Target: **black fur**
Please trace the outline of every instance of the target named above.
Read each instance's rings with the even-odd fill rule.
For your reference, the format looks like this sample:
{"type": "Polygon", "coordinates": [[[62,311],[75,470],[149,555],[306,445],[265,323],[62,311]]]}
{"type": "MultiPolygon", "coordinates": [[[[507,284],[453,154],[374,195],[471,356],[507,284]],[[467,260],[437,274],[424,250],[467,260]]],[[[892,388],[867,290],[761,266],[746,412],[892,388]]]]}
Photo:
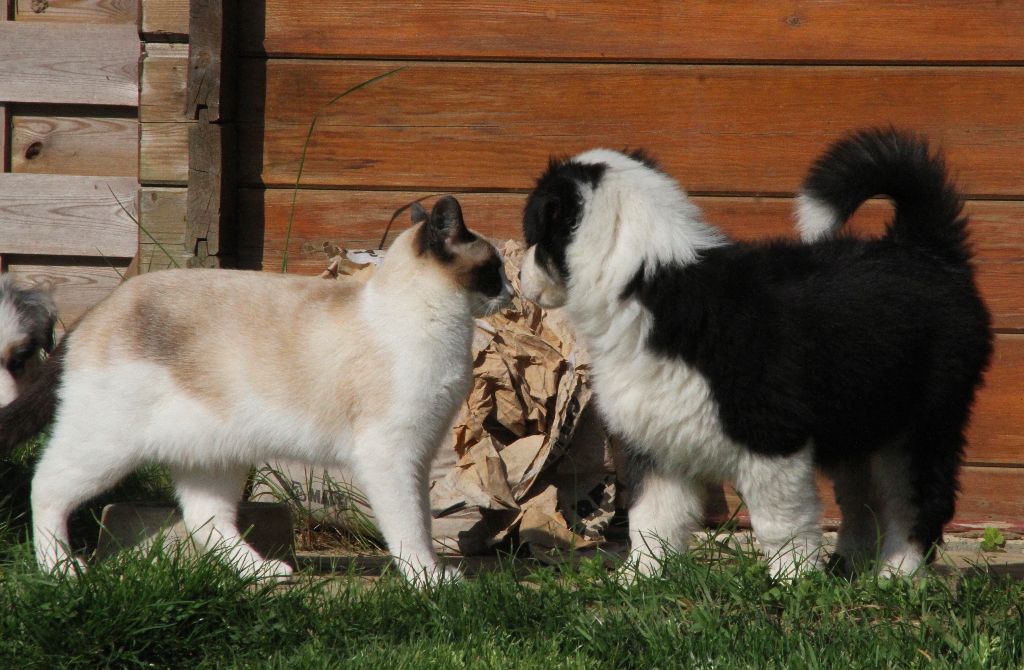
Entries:
{"type": "MultiPolygon", "coordinates": [[[[941,540],[942,527],[953,515],[965,430],[974,396],[992,354],[991,320],[975,285],[960,197],[948,179],[942,158],[931,155],[923,139],[889,130],[872,130],[853,135],[833,146],[812,168],[803,191],[836,208],[843,222],[865,199],[883,193],[895,200],[896,215],[882,239],[857,239],[845,236],[809,244],[781,240],[758,243],[736,242],[703,251],[697,263],[646,268],[642,264],[619,298],[639,300],[655,319],[647,346],[667,359],[680,359],[700,371],[709,382],[728,437],[760,454],[790,454],[813,440],[818,462],[827,469],[865,458],[874,448],[901,439],[910,458],[912,495],[919,516],[910,537],[926,548],[941,540]]],[[[558,260],[566,281],[565,251],[580,215],[580,169],[566,162],[550,165],[528,202],[524,220],[526,241],[558,260]]]]}
{"type": "Polygon", "coordinates": [[[66,337],[44,363],[40,372],[22,392],[10,403],[0,408],[0,455],[5,455],[27,440],[44,430],[54,417],[57,406],[57,391],[63,370],[66,337]]]}
{"type": "Polygon", "coordinates": [[[538,180],[525,205],[523,219],[525,241],[528,246],[537,245],[536,260],[550,271],[557,272],[565,281],[569,277],[565,254],[575,225],[582,213],[583,202],[578,189],[581,184],[594,188],[600,181],[606,169],[604,165],[584,164],[569,160],[551,159],[547,170],[538,180]]]}
{"type": "MultiPolygon", "coordinates": [[[[418,250],[421,255],[429,252],[443,262],[448,263],[453,261],[455,257],[450,248],[451,244],[475,241],[475,236],[465,227],[461,207],[457,199],[451,196],[443,196],[437,200],[418,237],[418,250]]],[[[415,221],[418,214],[414,209],[412,216],[415,221]]]]}

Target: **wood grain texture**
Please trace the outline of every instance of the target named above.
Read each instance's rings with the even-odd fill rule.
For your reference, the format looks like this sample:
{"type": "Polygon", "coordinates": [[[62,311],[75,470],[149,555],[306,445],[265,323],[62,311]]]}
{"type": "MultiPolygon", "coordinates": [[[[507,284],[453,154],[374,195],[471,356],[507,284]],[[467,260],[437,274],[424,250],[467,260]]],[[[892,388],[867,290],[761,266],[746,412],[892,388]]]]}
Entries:
{"type": "Polygon", "coordinates": [[[188,146],[189,128],[194,122],[186,123],[140,123],[139,172],[139,182],[145,185],[186,185],[188,180],[188,146]]]}
{"type": "Polygon", "coordinates": [[[0,60],[4,65],[0,78],[0,101],[31,103],[114,105],[135,107],[138,103],[138,62],[141,49],[135,24],[94,25],[86,24],[51,24],[31,22],[0,22],[0,60]]]}
{"type": "MultiPolygon", "coordinates": [[[[961,491],[958,499],[956,513],[951,523],[947,525],[946,531],[971,530],[992,526],[1006,528],[1019,532],[1024,531],[1024,498],[1019,493],[1024,490],[1024,468],[1014,467],[1010,468],[1000,467],[969,466],[962,468],[960,475],[961,491]]],[[[826,528],[832,529],[837,528],[841,515],[835,501],[831,480],[819,475],[817,484],[820,498],[823,504],[823,515],[826,528]]],[[[725,492],[725,516],[722,509],[711,508],[708,515],[713,522],[720,522],[740,506],[740,500],[731,486],[727,485],[723,488],[725,492]]],[[[743,525],[749,526],[749,518],[744,509],[738,516],[743,525]]]]}
{"type": "MultiPolygon", "coordinates": [[[[376,247],[392,213],[404,204],[431,192],[382,191],[299,190],[289,253],[289,265],[297,272],[319,272],[323,257],[320,250],[324,241],[351,248],[376,247]]],[[[971,217],[971,234],[977,256],[979,284],[994,316],[997,327],[1024,331],[1024,242],[1024,201],[970,201],[966,208],[971,217]]],[[[740,240],[793,235],[792,199],[780,198],[698,197],[694,200],[705,210],[708,220],[740,240]]],[[[242,192],[242,221],[264,220],[263,266],[280,267],[292,198],[292,189],[272,189],[265,192],[247,189],[242,192]]],[[[519,194],[478,194],[459,194],[468,225],[492,238],[521,238],[521,215],[526,196],[519,194]]],[[[892,209],[884,200],[867,202],[849,224],[859,234],[872,235],[880,233],[892,209]]],[[[407,225],[406,216],[396,221],[395,235],[407,225]]]]}
{"type": "MultiPolygon", "coordinates": [[[[241,168],[245,183],[293,184],[311,119],[320,112],[304,166],[303,183],[312,186],[373,187],[460,190],[528,189],[551,154],[571,154],[596,146],[650,148],[667,170],[694,193],[793,194],[816,155],[848,129],[890,123],[920,131],[944,147],[965,191],[980,196],[1020,195],[1024,170],[1024,68],[932,67],[846,67],[409,63],[404,70],[325,107],[336,94],[400,65],[393,61],[266,61],[266,95],[241,105],[249,114],[241,168]]],[[[249,59],[241,80],[258,80],[265,63],[249,59]]]]}
{"type": "Polygon", "coordinates": [[[139,127],[136,118],[109,117],[27,115],[13,115],[11,130],[12,172],[102,176],[136,176],[138,168],[138,149],[139,127]]]}
{"type": "Polygon", "coordinates": [[[4,173],[10,171],[9,135],[10,129],[10,116],[8,106],[0,103],[0,173],[4,173]]]}
{"type": "Polygon", "coordinates": [[[145,40],[187,41],[189,25],[188,0],[141,0],[140,33],[145,40]]]}
{"type": "Polygon", "coordinates": [[[28,281],[52,287],[60,318],[60,331],[65,330],[81,317],[88,309],[108,295],[121,281],[121,276],[127,268],[127,261],[123,259],[111,259],[109,264],[102,259],[88,258],[19,257],[9,265],[9,270],[28,281]]]}
{"type": "Polygon", "coordinates": [[[186,267],[193,254],[186,246],[186,215],[187,191],[183,188],[142,187],[139,198],[140,220],[139,247],[139,272],[146,272],[173,267],[186,267]]]}
{"type": "Polygon", "coordinates": [[[132,258],[137,250],[137,225],[117,203],[118,199],[134,217],[137,183],[135,177],[85,177],[61,175],[2,174],[0,181],[0,254],[29,254],[59,256],[84,256],[116,258],[132,258]]]}
{"type": "MultiPolygon", "coordinates": [[[[1002,334],[997,336],[994,358],[985,379],[985,386],[979,392],[974,410],[974,417],[968,432],[969,448],[967,452],[968,462],[1024,465],[1024,385],[1024,335],[1002,334]]],[[[1018,489],[1018,497],[1024,497],[1024,487],[1018,489]]]]}
{"type": "Polygon", "coordinates": [[[426,3],[397,0],[355,0],[326,3],[296,3],[290,0],[267,0],[264,40],[246,47],[275,55],[352,56],[385,58],[646,61],[795,61],[868,62],[874,61],[1021,62],[1024,39],[1024,5],[990,0],[971,2],[912,0],[896,3],[866,3],[847,0],[814,3],[750,0],[726,3],[704,0],[681,3],[669,0],[629,3],[612,0],[596,0],[569,4],[552,0],[524,3],[489,0],[473,3],[471,10],[456,0],[436,0],[426,3]]]}
{"type": "Polygon", "coordinates": [[[183,122],[191,120],[186,114],[186,98],[188,67],[188,44],[161,44],[146,44],[141,66],[139,100],[139,118],[141,122],[183,122]]]}
{"type": "Polygon", "coordinates": [[[16,0],[16,21],[109,24],[136,24],[138,19],[138,0],[16,0]]]}

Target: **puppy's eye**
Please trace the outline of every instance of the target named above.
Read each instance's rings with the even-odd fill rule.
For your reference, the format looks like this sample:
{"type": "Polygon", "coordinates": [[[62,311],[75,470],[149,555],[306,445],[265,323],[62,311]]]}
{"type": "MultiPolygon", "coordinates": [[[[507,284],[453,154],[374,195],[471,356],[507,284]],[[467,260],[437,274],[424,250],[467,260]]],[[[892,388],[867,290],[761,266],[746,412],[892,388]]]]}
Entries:
{"type": "Polygon", "coordinates": [[[30,347],[22,347],[15,350],[11,355],[6,366],[11,373],[16,373],[20,372],[31,358],[34,350],[30,347]]]}

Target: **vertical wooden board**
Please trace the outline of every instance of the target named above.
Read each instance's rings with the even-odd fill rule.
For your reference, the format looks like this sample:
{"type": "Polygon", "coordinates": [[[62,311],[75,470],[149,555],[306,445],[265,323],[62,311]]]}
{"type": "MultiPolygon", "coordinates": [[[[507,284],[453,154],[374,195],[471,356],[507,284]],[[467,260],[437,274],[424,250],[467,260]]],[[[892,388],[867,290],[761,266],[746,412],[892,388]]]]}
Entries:
{"type": "Polygon", "coordinates": [[[138,0],[16,0],[16,20],[21,21],[114,24],[136,24],[138,19],[138,0]]]}
{"type": "Polygon", "coordinates": [[[141,0],[140,15],[140,32],[144,40],[150,40],[187,41],[189,28],[189,0],[141,0]]]}
{"type": "Polygon", "coordinates": [[[54,116],[20,113],[13,116],[11,122],[11,171],[15,172],[96,176],[136,176],[138,168],[138,122],[133,113],[131,117],[69,116],[54,116]]]}
{"type": "Polygon", "coordinates": [[[143,187],[140,192],[139,202],[140,216],[139,253],[139,272],[146,272],[173,267],[186,267],[192,254],[186,247],[186,215],[187,193],[184,188],[143,187]]]}
{"type": "Polygon", "coordinates": [[[188,64],[188,44],[146,44],[141,66],[139,101],[139,119],[143,122],[183,122],[191,120],[186,114],[186,99],[188,64]]]}
{"type": "Polygon", "coordinates": [[[8,107],[0,102],[0,173],[8,172],[10,169],[10,152],[9,142],[10,132],[8,107]]]}
{"type": "Polygon", "coordinates": [[[188,123],[140,123],[139,180],[143,185],[186,185],[188,181],[189,138],[189,129],[195,122],[188,123]]]}

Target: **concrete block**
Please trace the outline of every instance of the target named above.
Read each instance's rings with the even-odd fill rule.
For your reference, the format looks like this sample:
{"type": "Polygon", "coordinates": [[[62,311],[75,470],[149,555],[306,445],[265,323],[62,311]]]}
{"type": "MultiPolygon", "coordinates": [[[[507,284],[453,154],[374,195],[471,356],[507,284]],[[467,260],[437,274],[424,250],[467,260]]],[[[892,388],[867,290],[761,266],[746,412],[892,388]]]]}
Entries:
{"type": "MultiPolygon", "coordinates": [[[[101,525],[95,556],[96,560],[102,560],[125,548],[151,544],[162,534],[166,546],[184,541],[191,545],[179,511],[175,505],[152,503],[114,503],[104,507],[101,517],[101,525]]],[[[285,503],[243,502],[239,506],[238,525],[248,542],[265,558],[281,560],[294,565],[294,529],[290,510],[285,503]]]]}

